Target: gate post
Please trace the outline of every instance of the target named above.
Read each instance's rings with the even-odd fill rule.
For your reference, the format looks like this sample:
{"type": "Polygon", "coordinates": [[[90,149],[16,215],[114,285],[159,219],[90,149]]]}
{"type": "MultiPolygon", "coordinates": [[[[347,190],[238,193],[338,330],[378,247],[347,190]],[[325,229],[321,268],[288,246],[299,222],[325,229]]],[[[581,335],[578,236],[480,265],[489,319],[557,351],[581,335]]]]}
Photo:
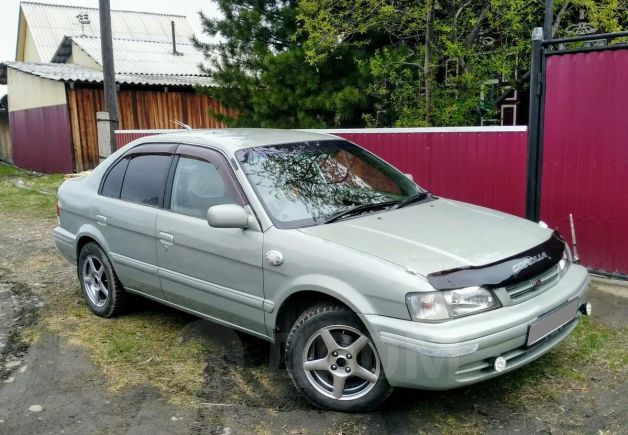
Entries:
{"type": "Polygon", "coordinates": [[[525,218],[537,222],[540,218],[541,169],[542,161],[542,106],[543,84],[543,30],[540,26],[532,31],[531,52],[530,83],[529,88],[530,98],[527,158],[526,199],[525,218]]]}

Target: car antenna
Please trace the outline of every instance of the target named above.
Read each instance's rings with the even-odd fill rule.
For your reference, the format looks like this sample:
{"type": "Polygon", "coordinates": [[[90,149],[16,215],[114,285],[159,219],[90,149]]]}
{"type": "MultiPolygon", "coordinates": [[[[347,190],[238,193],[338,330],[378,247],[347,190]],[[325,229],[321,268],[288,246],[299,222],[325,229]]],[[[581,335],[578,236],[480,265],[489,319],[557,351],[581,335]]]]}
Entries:
{"type": "Polygon", "coordinates": [[[192,130],[192,127],[178,120],[171,120],[171,122],[181,127],[182,127],[187,130],[192,130]]]}
{"type": "Polygon", "coordinates": [[[577,247],[575,229],[573,218],[573,216],[570,212],[569,216],[572,242],[573,260],[575,264],[579,263],[579,257],[577,251],[577,247]]]}

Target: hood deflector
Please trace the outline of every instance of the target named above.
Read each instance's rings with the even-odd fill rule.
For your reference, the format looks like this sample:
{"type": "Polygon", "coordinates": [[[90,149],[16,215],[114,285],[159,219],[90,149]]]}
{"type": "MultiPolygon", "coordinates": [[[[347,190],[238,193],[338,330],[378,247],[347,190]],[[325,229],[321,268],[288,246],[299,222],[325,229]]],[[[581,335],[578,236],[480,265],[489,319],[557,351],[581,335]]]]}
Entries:
{"type": "Polygon", "coordinates": [[[427,276],[429,282],[436,290],[448,290],[474,286],[482,286],[486,288],[498,288],[520,282],[533,277],[557,264],[561,259],[565,250],[565,242],[556,230],[546,242],[508,258],[490,264],[479,266],[471,266],[453,269],[432,273],[427,276]]]}

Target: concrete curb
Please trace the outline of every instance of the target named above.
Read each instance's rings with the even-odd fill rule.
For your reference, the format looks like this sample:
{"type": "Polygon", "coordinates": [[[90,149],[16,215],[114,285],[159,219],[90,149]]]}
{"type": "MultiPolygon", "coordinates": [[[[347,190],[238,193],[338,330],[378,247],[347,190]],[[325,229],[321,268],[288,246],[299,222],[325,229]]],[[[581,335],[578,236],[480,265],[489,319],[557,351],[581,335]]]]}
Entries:
{"type": "Polygon", "coordinates": [[[608,278],[597,275],[591,274],[591,284],[592,290],[596,290],[611,294],[620,297],[624,298],[628,298],[628,281],[613,279],[608,278]]]}

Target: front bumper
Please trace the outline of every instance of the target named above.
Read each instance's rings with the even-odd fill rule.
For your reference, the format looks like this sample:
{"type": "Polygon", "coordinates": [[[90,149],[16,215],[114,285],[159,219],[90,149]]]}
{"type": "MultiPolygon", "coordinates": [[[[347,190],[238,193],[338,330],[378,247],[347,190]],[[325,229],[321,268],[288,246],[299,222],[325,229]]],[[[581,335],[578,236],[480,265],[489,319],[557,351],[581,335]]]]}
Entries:
{"type": "Polygon", "coordinates": [[[392,386],[438,390],[450,389],[485,380],[513,370],[535,360],[553,348],[575,328],[582,313],[578,311],[576,318],[531,347],[526,347],[528,327],[540,317],[567,302],[577,299],[579,305],[585,303],[589,285],[589,279],[586,269],[581,266],[572,264],[564,276],[555,284],[537,296],[515,305],[506,306],[495,310],[441,323],[431,324],[374,315],[363,315],[362,319],[367,326],[378,350],[388,381],[392,386]],[[492,361],[499,355],[507,360],[506,370],[499,372],[493,368],[492,361]]]}

